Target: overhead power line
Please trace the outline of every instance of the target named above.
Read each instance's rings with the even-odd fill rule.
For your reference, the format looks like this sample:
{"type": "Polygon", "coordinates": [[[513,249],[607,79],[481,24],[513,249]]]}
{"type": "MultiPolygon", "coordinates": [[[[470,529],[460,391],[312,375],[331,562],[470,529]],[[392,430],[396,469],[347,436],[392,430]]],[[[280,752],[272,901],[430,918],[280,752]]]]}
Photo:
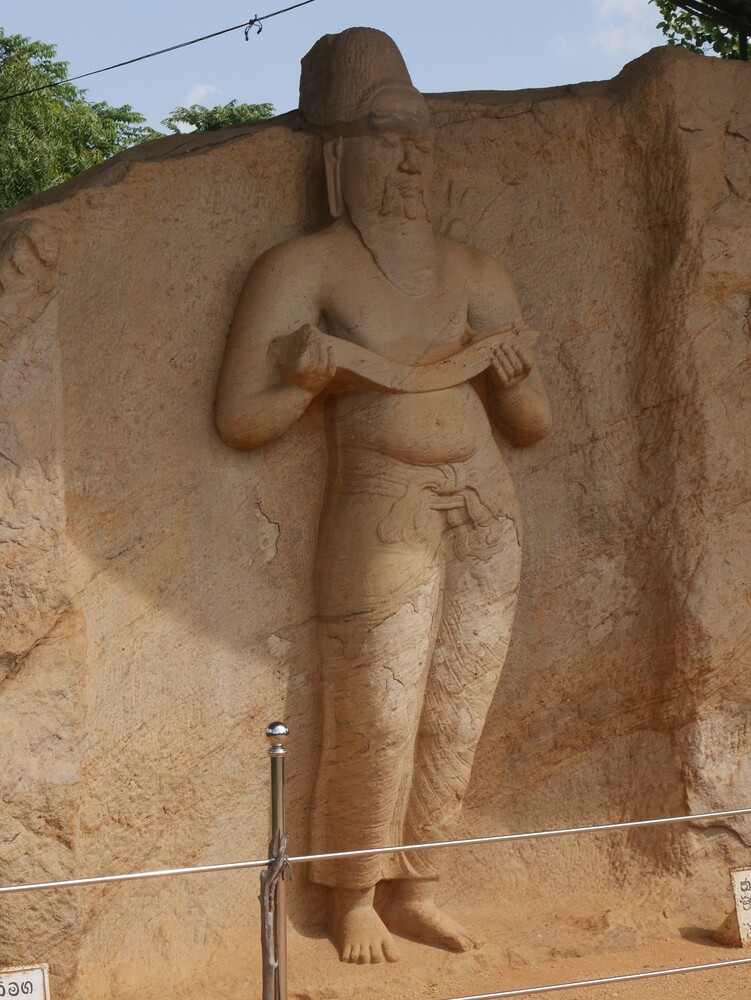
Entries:
{"type": "Polygon", "coordinates": [[[8,100],[28,95],[76,81],[164,54],[243,28],[247,42],[251,30],[255,27],[260,35],[263,26],[262,22],[269,19],[309,4],[316,0],[301,0],[292,5],[261,16],[256,16],[245,22],[196,38],[83,74],[9,94],[0,96],[0,101],[8,100]]]}

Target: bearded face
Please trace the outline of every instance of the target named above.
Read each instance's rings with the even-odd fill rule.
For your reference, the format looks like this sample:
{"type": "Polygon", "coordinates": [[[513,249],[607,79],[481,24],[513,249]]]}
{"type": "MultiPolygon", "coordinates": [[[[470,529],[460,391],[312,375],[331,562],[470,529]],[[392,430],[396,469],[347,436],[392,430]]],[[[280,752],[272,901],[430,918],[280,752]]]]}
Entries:
{"type": "Polygon", "coordinates": [[[408,294],[424,294],[435,282],[435,240],[429,212],[433,177],[433,129],[429,112],[423,98],[416,91],[404,89],[381,94],[381,105],[371,107],[368,115],[328,147],[327,166],[330,188],[335,194],[333,205],[335,218],[345,209],[349,220],[381,271],[396,287],[408,294]]]}
{"type": "Polygon", "coordinates": [[[353,220],[364,219],[374,222],[378,219],[394,221],[399,220],[428,222],[433,169],[432,156],[432,136],[428,133],[381,131],[374,130],[372,133],[345,138],[342,145],[341,182],[343,199],[353,220]]]}

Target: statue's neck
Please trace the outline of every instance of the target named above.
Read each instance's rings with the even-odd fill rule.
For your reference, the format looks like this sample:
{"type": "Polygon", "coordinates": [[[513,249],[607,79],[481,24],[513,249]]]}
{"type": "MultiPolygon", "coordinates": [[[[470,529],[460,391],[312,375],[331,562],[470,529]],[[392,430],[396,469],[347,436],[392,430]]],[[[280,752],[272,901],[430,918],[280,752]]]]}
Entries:
{"type": "Polygon", "coordinates": [[[433,289],[436,283],[437,254],[435,235],[429,220],[412,220],[379,216],[371,220],[351,219],[363,244],[371,254],[376,265],[389,282],[402,293],[412,296],[425,295],[433,289]]]}

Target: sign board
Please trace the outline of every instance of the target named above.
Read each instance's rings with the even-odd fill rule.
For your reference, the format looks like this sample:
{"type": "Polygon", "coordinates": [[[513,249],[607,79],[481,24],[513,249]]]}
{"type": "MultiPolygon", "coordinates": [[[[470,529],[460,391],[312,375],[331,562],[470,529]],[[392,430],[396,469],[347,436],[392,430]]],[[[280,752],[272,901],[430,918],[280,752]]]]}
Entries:
{"type": "Polygon", "coordinates": [[[744,948],[751,946],[751,869],[736,869],[731,871],[731,875],[740,935],[741,944],[744,948]]]}
{"type": "Polygon", "coordinates": [[[33,1000],[50,1000],[48,977],[48,967],[45,963],[41,965],[6,968],[0,968],[0,1000],[9,1000],[9,998],[22,998],[29,997],[33,1000]]]}

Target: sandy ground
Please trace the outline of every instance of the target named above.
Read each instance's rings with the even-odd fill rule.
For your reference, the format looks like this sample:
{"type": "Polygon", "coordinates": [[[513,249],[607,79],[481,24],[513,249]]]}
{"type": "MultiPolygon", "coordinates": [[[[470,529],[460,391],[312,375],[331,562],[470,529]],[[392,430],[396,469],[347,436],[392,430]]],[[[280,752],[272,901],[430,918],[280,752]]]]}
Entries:
{"type": "MultiPolygon", "coordinates": [[[[453,955],[399,938],[402,961],[389,966],[347,966],[339,963],[332,945],[324,938],[305,938],[292,933],[289,944],[289,1000],[416,1000],[438,1000],[630,974],[751,957],[751,951],[722,947],[712,940],[708,929],[686,928],[673,940],[646,942],[622,949],[606,947],[597,954],[575,954],[593,945],[584,934],[578,947],[571,943],[572,929],[564,926],[558,946],[554,942],[555,926],[547,926],[526,934],[523,944],[518,931],[507,935],[506,945],[492,927],[488,927],[487,942],[481,949],[464,955],[453,955]]],[[[567,1000],[695,1000],[738,1000],[751,998],[751,964],[748,965],[625,983],[567,989],[537,996],[555,995],[567,1000]]]]}

